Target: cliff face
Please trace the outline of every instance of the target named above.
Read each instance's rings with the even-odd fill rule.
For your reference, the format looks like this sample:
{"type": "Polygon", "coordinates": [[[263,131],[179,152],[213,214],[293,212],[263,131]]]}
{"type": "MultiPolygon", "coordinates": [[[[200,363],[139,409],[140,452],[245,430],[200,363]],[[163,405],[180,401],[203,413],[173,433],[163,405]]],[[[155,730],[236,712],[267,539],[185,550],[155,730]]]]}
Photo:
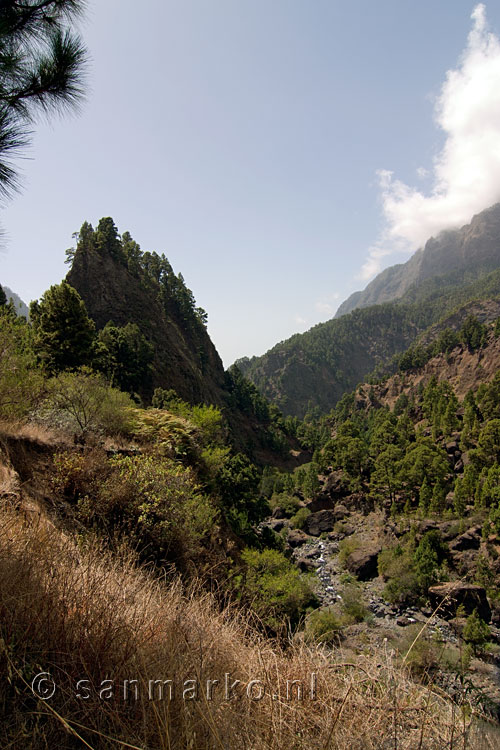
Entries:
{"type": "Polygon", "coordinates": [[[159,296],[159,289],[148,278],[133,276],[124,265],[115,261],[111,256],[100,254],[91,250],[77,250],[72,267],[67,276],[67,281],[78,291],[98,329],[103,328],[109,320],[122,327],[130,322],[137,324],[144,335],[154,346],[153,374],[150,392],[142,395],[149,397],[155,387],[172,388],[184,399],[192,403],[204,402],[218,404],[222,403],[222,391],[224,384],[224,371],[222,362],[205,329],[201,326],[194,327],[186,322],[174,301],[164,304],[159,296]]]}
{"type": "Polygon", "coordinates": [[[496,204],[473,217],[470,223],[459,229],[442,232],[437,238],[432,238],[405,263],[396,265],[384,270],[362,291],[354,292],[339,308],[335,317],[339,317],[348,313],[355,309],[402,298],[413,287],[417,287],[426,280],[435,277],[441,277],[443,284],[465,282],[500,267],[500,204],[496,204]]]}

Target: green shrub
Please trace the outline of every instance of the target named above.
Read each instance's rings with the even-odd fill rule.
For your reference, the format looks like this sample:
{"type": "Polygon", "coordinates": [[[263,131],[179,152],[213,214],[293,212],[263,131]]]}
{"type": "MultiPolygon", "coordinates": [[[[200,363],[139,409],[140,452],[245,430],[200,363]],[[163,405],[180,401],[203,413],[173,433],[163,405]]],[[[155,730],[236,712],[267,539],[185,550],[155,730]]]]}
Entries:
{"type": "Polygon", "coordinates": [[[438,568],[446,558],[448,551],[446,545],[442,540],[440,532],[435,529],[424,534],[418,546],[415,551],[413,559],[415,571],[419,588],[421,593],[426,593],[428,588],[436,581],[438,568]]]}
{"type": "Polygon", "coordinates": [[[280,493],[273,493],[269,501],[269,504],[272,510],[280,508],[285,512],[286,516],[290,518],[297,512],[300,507],[299,498],[286,492],[280,493]]]}
{"type": "Polygon", "coordinates": [[[277,632],[282,632],[289,625],[295,626],[308,607],[316,602],[308,577],[300,573],[296,567],[279,551],[270,549],[262,551],[248,548],[241,553],[245,569],[238,584],[241,596],[256,612],[264,624],[277,632]]]}
{"type": "Polygon", "coordinates": [[[480,617],[476,609],[474,609],[473,613],[468,617],[462,634],[465,642],[471,645],[475,654],[477,654],[484,650],[485,645],[491,639],[491,632],[489,627],[485,621],[480,617]]]}
{"type": "Polygon", "coordinates": [[[384,591],[384,596],[390,603],[407,604],[417,601],[420,593],[419,585],[411,553],[408,549],[404,549],[401,545],[398,545],[391,549],[385,549],[379,554],[378,563],[379,574],[387,581],[384,591]]]}
{"type": "Polygon", "coordinates": [[[173,414],[164,410],[154,409],[135,409],[133,413],[134,423],[134,435],[139,439],[153,444],[158,452],[165,456],[183,458],[193,462],[198,456],[201,443],[200,433],[196,426],[186,419],[173,414]]]}
{"type": "Polygon", "coordinates": [[[342,625],[338,616],[332,609],[318,609],[311,612],[308,616],[306,621],[305,632],[306,639],[318,643],[322,643],[330,645],[335,645],[339,642],[341,633],[342,625]]]}
{"type": "Polygon", "coordinates": [[[308,508],[302,507],[294,514],[290,520],[292,528],[301,529],[303,528],[307,519],[311,512],[308,508]]]}
{"type": "Polygon", "coordinates": [[[342,591],[342,609],[345,616],[345,624],[349,623],[349,624],[363,621],[367,619],[369,612],[362,598],[362,594],[358,585],[352,583],[347,585],[346,585],[342,591]]]}
{"type": "Polygon", "coordinates": [[[53,487],[75,503],[77,519],[87,527],[97,528],[108,535],[125,535],[142,556],[159,562],[174,561],[182,566],[189,560],[197,559],[202,551],[201,543],[209,538],[217,522],[218,513],[212,500],[204,494],[196,484],[192,471],[174,460],[152,455],[122,456],[107,458],[103,451],[92,449],[82,453],[64,452],[56,455],[54,462],[53,487]]]}
{"type": "Polygon", "coordinates": [[[80,434],[84,439],[90,435],[102,435],[117,436],[130,434],[132,427],[132,408],[134,404],[128,395],[108,385],[102,375],[95,374],[86,367],[76,372],[62,372],[48,383],[49,395],[45,403],[45,415],[50,424],[58,422],[68,430],[80,434]]]}
{"type": "Polygon", "coordinates": [[[425,632],[421,633],[421,625],[417,624],[413,624],[406,628],[398,643],[398,650],[405,661],[406,666],[413,675],[420,678],[424,676],[428,676],[438,669],[441,661],[441,654],[442,650],[435,641],[430,640],[426,635],[425,632]]]}
{"type": "Polygon", "coordinates": [[[343,565],[345,565],[349,556],[355,551],[360,548],[361,542],[357,536],[353,535],[340,541],[339,546],[339,562],[343,565]]]}

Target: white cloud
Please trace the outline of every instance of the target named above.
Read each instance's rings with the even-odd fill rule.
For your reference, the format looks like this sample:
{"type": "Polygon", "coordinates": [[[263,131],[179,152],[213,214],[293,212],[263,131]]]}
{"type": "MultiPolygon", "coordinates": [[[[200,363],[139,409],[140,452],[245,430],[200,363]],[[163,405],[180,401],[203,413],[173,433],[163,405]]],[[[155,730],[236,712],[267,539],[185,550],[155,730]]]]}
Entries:
{"type": "Polygon", "coordinates": [[[297,313],[294,317],[294,321],[297,325],[302,326],[306,325],[308,321],[299,315],[297,313]]]}
{"type": "Polygon", "coordinates": [[[382,258],[396,251],[413,251],[444,229],[464,225],[476,213],[500,200],[500,42],[497,36],[487,30],[485,5],[481,3],[476,6],[471,16],[473,23],[466,47],[456,68],[448,71],[435,107],[436,124],[446,135],[444,147],[435,159],[432,172],[433,184],[431,191],[427,194],[396,179],[391,171],[381,169],[378,173],[386,222],[385,231],[373,247],[369,248],[368,257],[361,271],[361,278],[368,279],[380,270],[382,258]]]}

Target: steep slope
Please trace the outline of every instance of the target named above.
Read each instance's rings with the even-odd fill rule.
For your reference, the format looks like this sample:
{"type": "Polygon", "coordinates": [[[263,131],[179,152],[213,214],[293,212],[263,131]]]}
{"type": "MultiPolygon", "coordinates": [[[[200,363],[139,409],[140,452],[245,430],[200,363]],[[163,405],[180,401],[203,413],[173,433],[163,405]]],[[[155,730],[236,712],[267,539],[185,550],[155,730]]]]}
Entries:
{"type": "Polygon", "coordinates": [[[98,329],[102,329],[110,320],[120,327],[134,321],[154,347],[153,377],[144,396],[150,397],[154,388],[159,387],[173,388],[182,398],[192,403],[201,402],[221,404],[224,384],[224,370],[222,362],[202,324],[189,324],[180,307],[172,296],[162,301],[160,286],[140,270],[134,275],[126,265],[115,258],[108,252],[99,252],[90,246],[83,245],[76,250],[71,269],[67,275],[67,281],[78,291],[98,329]]]}
{"type": "Polygon", "coordinates": [[[478,278],[488,272],[500,267],[500,204],[496,204],[473,217],[470,223],[459,229],[442,232],[437,238],[432,238],[405,263],[395,265],[382,271],[363,291],[355,292],[339,307],[335,317],[341,317],[354,309],[402,298],[412,287],[417,288],[425,281],[434,277],[439,277],[441,286],[453,286],[478,278]]]}
{"type": "MultiPolygon", "coordinates": [[[[405,372],[399,372],[391,376],[379,384],[363,384],[356,389],[355,400],[358,406],[366,405],[387,406],[392,408],[403,393],[410,398],[416,397],[421,387],[427,385],[434,376],[438,382],[449,383],[459,400],[463,400],[469,390],[476,391],[481,384],[491,382],[500,370],[500,337],[496,336],[490,325],[485,346],[473,350],[463,344],[456,345],[449,353],[440,353],[433,357],[424,365],[405,372]]],[[[496,304],[496,313],[500,315],[500,303],[496,304]]],[[[483,308],[483,319],[488,320],[489,316],[485,317],[483,308]]]]}
{"type": "Polygon", "coordinates": [[[279,344],[262,356],[237,361],[238,366],[266,397],[275,402],[285,413],[303,417],[310,408],[319,408],[320,412],[328,412],[344,393],[352,389],[371,372],[391,372],[393,356],[403,353],[418,337],[423,336],[422,343],[432,339],[445,328],[458,329],[469,313],[476,315],[482,321],[490,321],[498,317],[498,298],[500,294],[500,271],[496,270],[469,284],[442,288],[434,276],[425,281],[420,289],[411,288],[402,300],[355,310],[349,314],[316,326],[304,334],[298,334],[279,344]]]}

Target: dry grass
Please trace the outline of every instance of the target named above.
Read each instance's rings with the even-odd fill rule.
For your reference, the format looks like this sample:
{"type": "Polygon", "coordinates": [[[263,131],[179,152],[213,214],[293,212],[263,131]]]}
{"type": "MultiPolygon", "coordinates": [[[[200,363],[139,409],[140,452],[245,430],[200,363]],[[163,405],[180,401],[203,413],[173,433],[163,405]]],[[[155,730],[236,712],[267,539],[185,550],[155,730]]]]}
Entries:
{"type": "Polygon", "coordinates": [[[67,436],[66,439],[59,431],[53,430],[41,424],[31,421],[23,421],[19,422],[0,420],[0,434],[4,436],[9,436],[18,439],[26,439],[48,445],[63,445],[72,443],[67,436]]]}
{"type": "Polygon", "coordinates": [[[414,684],[406,673],[396,668],[389,651],[346,663],[338,652],[308,647],[297,638],[284,650],[259,636],[241,613],[230,608],[221,611],[212,597],[200,591],[183,592],[180,583],[154,580],[144,569],[137,569],[128,552],[112,557],[95,542],[82,546],[42,522],[29,523],[5,505],[0,511],[0,666],[6,677],[0,684],[0,747],[18,750],[136,747],[142,750],[211,749],[287,750],[294,748],[345,750],[494,747],[474,737],[469,725],[437,691],[414,684]],[[37,700],[30,686],[36,673],[49,671],[58,688],[51,700],[37,700]],[[173,680],[174,699],[149,700],[149,680],[173,680]],[[287,699],[287,681],[300,680],[304,689],[303,700],[287,699]],[[226,673],[231,681],[240,680],[230,699],[223,693],[226,673]],[[197,684],[196,700],[182,699],[183,688],[190,688],[197,684]],[[113,697],[99,696],[99,688],[112,685],[113,697]],[[220,680],[207,699],[206,680],[220,680]],[[311,674],[316,674],[315,699],[310,698],[311,674]],[[263,686],[265,693],[261,700],[251,700],[247,693],[256,696],[263,686]],[[124,698],[124,680],[138,680],[130,686],[124,698]]]}

